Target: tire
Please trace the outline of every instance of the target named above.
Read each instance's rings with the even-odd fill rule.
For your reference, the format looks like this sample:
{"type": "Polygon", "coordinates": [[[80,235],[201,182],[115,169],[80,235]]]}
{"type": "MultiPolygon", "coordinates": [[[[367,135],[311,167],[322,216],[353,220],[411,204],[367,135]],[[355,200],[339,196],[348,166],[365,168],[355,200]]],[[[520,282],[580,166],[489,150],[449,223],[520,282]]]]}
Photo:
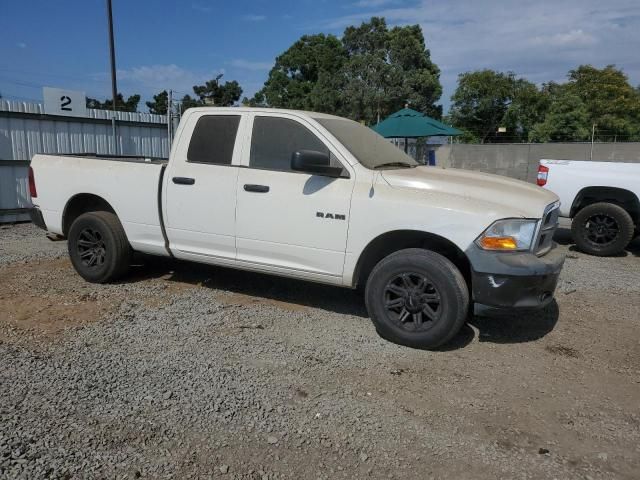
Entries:
{"type": "Polygon", "coordinates": [[[573,219],[571,230],[574,241],[580,250],[591,255],[602,256],[616,255],[624,250],[633,238],[635,229],[633,220],[627,211],[615,204],[604,202],[600,202],[588,206],[579,211],[573,219]]]}
{"type": "Polygon", "coordinates": [[[367,281],[365,292],[365,303],[371,319],[382,337],[399,344],[415,348],[432,349],[444,344],[454,337],[464,324],[469,312],[469,292],[463,276],[453,263],[446,258],[434,252],[422,249],[406,249],[394,253],[381,260],[373,269],[367,281]]]}
{"type": "Polygon", "coordinates": [[[113,281],[124,275],[129,268],[131,256],[131,248],[123,228],[117,216],[110,212],[98,211],[81,214],[71,225],[68,236],[68,250],[71,261],[75,269],[82,278],[93,283],[105,283],[113,281]]]}

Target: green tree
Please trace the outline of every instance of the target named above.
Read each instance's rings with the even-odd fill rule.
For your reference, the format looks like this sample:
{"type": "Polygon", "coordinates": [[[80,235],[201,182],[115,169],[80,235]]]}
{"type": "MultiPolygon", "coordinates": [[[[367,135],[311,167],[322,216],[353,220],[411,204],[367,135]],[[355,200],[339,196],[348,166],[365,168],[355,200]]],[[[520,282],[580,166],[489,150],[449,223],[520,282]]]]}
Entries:
{"type": "Polygon", "coordinates": [[[384,19],[375,17],[368,22],[346,28],[342,41],[332,35],[305,35],[278,57],[263,88],[251,99],[242,102],[248,105],[267,105],[275,107],[311,110],[338,114],[369,123],[373,123],[409,103],[413,107],[439,119],[442,112],[441,106],[435,105],[442,93],[437,66],[432,62],[419,25],[388,28],[384,19]]]}
{"type": "Polygon", "coordinates": [[[426,47],[421,27],[417,25],[388,29],[384,18],[374,17],[358,26],[347,27],[342,38],[348,58],[341,71],[344,97],[342,113],[354,119],[372,123],[403,107],[407,102],[413,108],[438,118],[442,116],[442,107],[436,104],[443,92],[439,79],[440,70],[430,59],[430,52],[426,47]]]}
{"type": "Polygon", "coordinates": [[[489,142],[496,139],[496,133],[499,126],[503,126],[503,122],[513,100],[517,80],[512,72],[504,73],[487,69],[478,71],[463,73],[458,76],[458,85],[452,97],[450,118],[454,126],[467,132],[466,138],[481,143],[489,142]]]}
{"type": "MultiPolygon", "coordinates": [[[[396,27],[390,30],[388,39],[389,59],[391,65],[400,70],[401,86],[406,101],[414,108],[431,116],[438,119],[442,117],[442,106],[437,104],[442,94],[442,89],[439,78],[440,70],[431,60],[430,51],[426,46],[423,34],[419,25],[396,27]]],[[[393,105],[388,113],[392,113],[397,105],[393,105]]]]}
{"type": "Polygon", "coordinates": [[[263,91],[257,91],[252,98],[244,97],[242,101],[242,105],[248,107],[263,107],[267,106],[266,100],[263,91]]]}
{"type": "Polygon", "coordinates": [[[233,106],[240,98],[242,93],[242,89],[237,81],[228,81],[221,85],[219,83],[216,78],[208,81],[204,85],[194,86],[193,89],[194,93],[198,96],[203,104],[219,106],[233,106]]]}
{"type": "Polygon", "coordinates": [[[561,84],[551,82],[540,88],[510,72],[504,73],[487,70],[463,73],[459,77],[458,86],[452,98],[450,121],[465,132],[462,141],[495,142],[507,139],[514,141],[582,141],[590,139],[592,126],[596,126],[597,139],[610,141],[615,138],[629,140],[640,139],[640,90],[631,85],[623,72],[611,65],[601,69],[588,65],[582,65],[568,73],[568,82],[561,84]],[[495,132],[500,125],[507,128],[507,137],[502,137],[495,132]]]}
{"type": "Polygon", "coordinates": [[[153,101],[147,101],[146,105],[149,109],[149,113],[163,115],[167,114],[168,104],[168,93],[165,89],[163,91],[153,96],[153,101]]]}
{"type": "MultiPolygon", "coordinates": [[[[137,112],[138,105],[142,96],[136,94],[129,96],[125,102],[124,98],[121,92],[116,95],[116,105],[118,111],[137,112]]],[[[113,110],[113,103],[112,99],[106,99],[103,103],[96,99],[87,97],[86,102],[87,108],[98,109],[113,110]]]]}
{"type": "Polygon", "coordinates": [[[507,137],[509,141],[518,142],[527,142],[532,140],[532,129],[538,124],[543,121],[549,109],[551,100],[549,94],[543,90],[541,90],[534,84],[522,78],[515,80],[513,87],[513,95],[502,122],[507,129],[507,137]]]}
{"type": "Polygon", "coordinates": [[[588,140],[591,134],[589,115],[587,107],[580,97],[576,95],[565,85],[550,84],[544,88],[550,97],[550,107],[543,121],[535,125],[532,129],[530,136],[531,141],[540,142],[562,141],[567,142],[588,140]]]}
{"type": "Polygon", "coordinates": [[[183,112],[189,108],[198,107],[198,106],[202,106],[205,104],[200,100],[196,99],[187,94],[185,94],[180,101],[181,107],[181,111],[184,111],[183,112]]]}
{"type": "Polygon", "coordinates": [[[321,111],[333,113],[339,108],[340,98],[339,86],[336,82],[336,76],[346,58],[345,52],[339,39],[332,35],[317,34],[319,35],[304,35],[282,54],[276,58],[274,67],[270,70],[268,78],[263,87],[247,104],[260,105],[269,105],[273,107],[321,111]]]}
{"type": "Polygon", "coordinates": [[[630,84],[626,75],[620,70],[611,65],[599,69],[589,65],[582,65],[568,73],[567,93],[578,97],[584,104],[588,117],[588,125],[590,129],[594,123],[603,138],[611,139],[615,136],[630,140],[640,138],[640,95],[637,89],[630,84]]]}

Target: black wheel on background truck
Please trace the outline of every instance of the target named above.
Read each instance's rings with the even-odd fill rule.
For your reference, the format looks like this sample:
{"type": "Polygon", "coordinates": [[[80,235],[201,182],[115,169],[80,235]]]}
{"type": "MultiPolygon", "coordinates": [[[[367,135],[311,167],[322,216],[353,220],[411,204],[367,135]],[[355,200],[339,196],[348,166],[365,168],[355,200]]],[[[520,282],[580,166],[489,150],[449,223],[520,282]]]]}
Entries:
{"type": "Polygon", "coordinates": [[[71,261],[75,269],[85,280],[95,283],[105,283],[115,280],[125,274],[129,267],[131,256],[131,248],[123,228],[117,216],[110,212],[99,211],[82,214],[71,225],[68,235],[68,249],[71,261]]]}
{"type": "Polygon", "coordinates": [[[632,218],[628,212],[618,205],[606,202],[599,202],[588,206],[579,211],[573,219],[571,228],[574,241],[579,249],[589,254],[599,256],[608,256],[618,254],[625,249],[634,236],[635,226],[632,218]]]}
{"type": "Polygon", "coordinates": [[[406,249],[394,253],[383,259],[375,266],[368,279],[365,292],[365,300],[368,312],[379,333],[385,338],[400,344],[416,348],[435,348],[449,341],[460,329],[466,321],[469,309],[469,292],[463,276],[454,264],[446,258],[434,252],[422,249],[406,249]]]}

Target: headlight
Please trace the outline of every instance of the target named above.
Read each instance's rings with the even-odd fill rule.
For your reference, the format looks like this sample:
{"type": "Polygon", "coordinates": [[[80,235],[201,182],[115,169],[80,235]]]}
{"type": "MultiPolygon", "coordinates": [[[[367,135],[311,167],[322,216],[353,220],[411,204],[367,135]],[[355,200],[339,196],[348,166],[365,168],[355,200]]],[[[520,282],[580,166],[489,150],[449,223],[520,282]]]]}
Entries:
{"type": "Polygon", "coordinates": [[[496,221],[476,240],[476,244],[481,248],[487,250],[512,251],[521,251],[531,249],[533,238],[537,224],[537,220],[504,219],[496,221]]]}

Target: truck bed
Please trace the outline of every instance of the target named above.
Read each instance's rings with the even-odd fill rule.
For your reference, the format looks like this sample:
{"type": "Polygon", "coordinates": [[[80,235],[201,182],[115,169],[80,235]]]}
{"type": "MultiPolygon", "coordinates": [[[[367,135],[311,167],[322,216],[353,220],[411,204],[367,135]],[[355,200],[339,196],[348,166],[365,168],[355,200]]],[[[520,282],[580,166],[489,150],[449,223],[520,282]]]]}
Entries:
{"type": "Polygon", "coordinates": [[[159,158],[124,156],[110,156],[90,154],[49,155],[39,154],[34,156],[31,164],[35,173],[38,197],[33,200],[34,205],[43,207],[41,211],[48,231],[65,236],[63,217],[68,204],[73,201],[89,201],[91,195],[100,197],[106,201],[118,216],[123,226],[133,248],[150,253],[166,254],[162,232],[159,197],[162,178],[167,161],[159,158]]]}

